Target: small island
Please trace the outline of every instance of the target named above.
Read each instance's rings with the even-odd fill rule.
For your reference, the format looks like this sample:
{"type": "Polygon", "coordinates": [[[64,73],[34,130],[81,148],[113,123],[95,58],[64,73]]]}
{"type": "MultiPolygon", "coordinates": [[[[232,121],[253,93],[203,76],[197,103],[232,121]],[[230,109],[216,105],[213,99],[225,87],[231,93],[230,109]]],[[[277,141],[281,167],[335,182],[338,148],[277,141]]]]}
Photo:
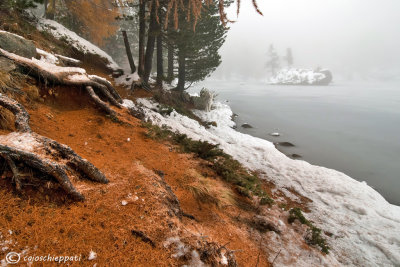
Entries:
{"type": "Polygon", "coordinates": [[[270,84],[281,85],[329,85],[332,81],[332,74],[330,70],[324,69],[310,70],[312,69],[300,69],[290,68],[288,69],[283,69],[279,71],[276,75],[270,78],[270,84]]]}

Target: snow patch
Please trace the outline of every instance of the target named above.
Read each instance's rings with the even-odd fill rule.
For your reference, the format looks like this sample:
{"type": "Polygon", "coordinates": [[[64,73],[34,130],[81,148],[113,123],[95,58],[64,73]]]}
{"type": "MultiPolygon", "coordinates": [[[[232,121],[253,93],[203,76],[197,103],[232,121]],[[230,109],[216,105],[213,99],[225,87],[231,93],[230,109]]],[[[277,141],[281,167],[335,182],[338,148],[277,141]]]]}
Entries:
{"type": "MultiPolygon", "coordinates": [[[[206,121],[216,121],[218,126],[207,129],[197,122],[174,111],[166,117],[152,110],[158,105],[146,99],[138,99],[145,114],[145,119],[159,126],[165,125],[178,132],[196,140],[203,140],[220,146],[226,153],[231,155],[245,166],[250,169],[258,172],[262,178],[273,181],[283,193],[297,201],[297,197],[285,188],[290,188],[314,201],[310,204],[311,212],[308,216],[317,226],[326,231],[332,233],[332,237],[325,236],[332,251],[325,259],[336,265],[334,258],[342,264],[361,266],[396,266],[400,265],[400,254],[395,252],[400,251],[400,207],[390,204],[376,191],[365,183],[359,182],[338,171],[313,165],[301,160],[292,160],[277,150],[271,142],[235,131],[232,127],[235,123],[231,121],[232,112],[228,105],[220,103],[215,103],[211,112],[195,111],[196,115],[206,121]]],[[[294,247],[289,251],[297,251],[297,265],[309,265],[308,255],[298,247],[294,247]]],[[[278,257],[292,257],[289,252],[278,257]]],[[[321,262],[315,262],[316,266],[321,262]]]]}
{"type": "Polygon", "coordinates": [[[129,87],[133,84],[132,83],[140,80],[140,78],[137,72],[130,74],[126,74],[119,76],[121,77],[115,78],[115,83],[118,85],[125,86],[131,88],[129,87]]]}
{"type": "Polygon", "coordinates": [[[59,64],[59,62],[58,58],[54,55],[50,53],[45,51],[38,48],[36,48],[37,54],[38,54],[42,57],[41,58],[40,60],[48,63],[55,64],[59,64]]]}
{"type": "Polygon", "coordinates": [[[95,260],[97,257],[97,253],[92,250],[89,252],[88,260],[95,260]]]}
{"type": "Polygon", "coordinates": [[[78,35],[74,32],[66,28],[62,25],[55,21],[43,18],[38,20],[37,29],[41,31],[47,31],[51,33],[55,38],[59,39],[63,38],[67,40],[67,42],[77,49],[81,51],[86,54],[87,53],[95,54],[100,56],[104,58],[108,61],[108,67],[113,70],[118,70],[120,68],[117,63],[113,60],[111,56],[101,49],[78,35]]]}
{"type": "Polygon", "coordinates": [[[308,69],[282,69],[273,77],[271,77],[270,82],[272,84],[314,84],[319,82],[325,79],[326,75],[323,73],[316,71],[308,69]]]}
{"type": "Polygon", "coordinates": [[[189,247],[187,246],[182,242],[181,242],[179,237],[177,236],[173,237],[169,237],[163,244],[165,248],[169,248],[172,245],[174,245],[174,254],[172,254],[172,257],[175,258],[179,258],[185,255],[189,252],[189,247]]]}

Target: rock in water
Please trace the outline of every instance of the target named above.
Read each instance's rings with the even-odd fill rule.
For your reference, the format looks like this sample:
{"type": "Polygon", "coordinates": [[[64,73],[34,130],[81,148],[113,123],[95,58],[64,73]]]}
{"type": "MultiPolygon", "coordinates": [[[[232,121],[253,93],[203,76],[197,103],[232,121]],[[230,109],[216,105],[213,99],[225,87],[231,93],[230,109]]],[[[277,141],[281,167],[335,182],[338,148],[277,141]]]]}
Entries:
{"type": "Polygon", "coordinates": [[[17,35],[8,32],[2,31],[0,31],[0,48],[1,48],[9,52],[28,58],[36,57],[36,48],[33,42],[17,35]]]}
{"type": "Polygon", "coordinates": [[[294,147],[295,145],[289,142],[277,142],[279,143],[274,143],[277,145],[287,147],[294,147]]]}
{"type": "Polygon", "coordinates": [[[245,123],[241,125],[241,127],[246,128],[254,128],[250,125],[251,124],[245,123]]]}
{"type": "Polygon", "coordinates": [[[276,137],[280,136],[280,133],[276,132],[272,132],[274,133],[271,133],[268,135],[276,137]]]}

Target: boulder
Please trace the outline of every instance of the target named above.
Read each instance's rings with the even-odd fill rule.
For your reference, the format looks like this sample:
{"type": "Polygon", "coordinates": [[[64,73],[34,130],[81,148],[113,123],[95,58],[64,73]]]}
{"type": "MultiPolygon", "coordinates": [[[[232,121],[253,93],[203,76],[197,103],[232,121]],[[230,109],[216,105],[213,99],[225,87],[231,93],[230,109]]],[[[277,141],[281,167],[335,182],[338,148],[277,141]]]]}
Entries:
{"type": "Polygon", "coordinates": [[[0,31],[0,48],[1,48],[9,52],[28,58],[36,57],[36,47],[33,42],[17,35],[8,32],[2,31],[0,31]]]}
{"type": "Polygon", "coordinates": [[[276,223],[272,220],[265,216],[257,215],[255,215],[250,221],[250,225],[255,229],[262,233],[264,233],[270,231],[276,232],[278,234],[282,233],[278,223],[276,223]]]}
{"type": "Polygon", "coordinates": [[[278,143],[273,143],[280,146],[289,147],[294,147],[295,145],[289,142],[276,142],[278,143]]]}
{"type": "Polygon", "coordinates": [[[241,125],[241,127],[246,128],[254,128],[250,125],[251,124],[245,123],[241,125]]]}

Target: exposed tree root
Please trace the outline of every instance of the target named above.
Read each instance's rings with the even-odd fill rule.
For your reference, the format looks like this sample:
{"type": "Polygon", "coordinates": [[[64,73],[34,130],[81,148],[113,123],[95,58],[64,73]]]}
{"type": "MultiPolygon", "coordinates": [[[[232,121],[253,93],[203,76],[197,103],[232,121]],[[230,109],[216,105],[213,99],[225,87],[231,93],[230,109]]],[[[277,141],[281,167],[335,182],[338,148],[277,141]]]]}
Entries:
{"type": "Polygon", "coordinates": [[[37,134],[32,132],[29,126],[29,115],[22,105],[4,95],[0,95],[0,106],[10,110],[16,117],[15,123],[17,131],[9,134],[0,136],[0,155],[4,160],[12,171],[17,190],[21,190],[23,177],[20,173],[18,167],[22,164],[43,174],[47,177],[51,177],[57,181],[63,190],[72,197],[77,200],[84,200],[84,196],[79,192],[75,188],[71,182],[69,177],[80,177],[101,183],[108,183],[107,178],[92,164],[78,155],[69,147],[46,137],[37,134]]]}
{"type": "Polygon", "coordinates": [[[31,130],[29,124],[29,120],[30,118],[28,113],[22,105],[16,101],[2,94],[0,94],[0,106],[1,106],[7,109],[13,113],[15,117],[15,127],[17,131],[22,132],[31,132],[31,130]]]}
{"type": "Polygon", "coordinates": [[[35,59],[29,59],[6,51],[0,48],[0,55],[12,61],[24,71],[24,72],[40,81],[44,81],[46,87],[48,84],[55,85],[64,85],[68,86],[81,87],[85,88],[97,106],[102,110],[111,115],[115,115],[115,113],[108,104],[121,108],[122,99],[118,93],[108,81],[100,77],[93,75],[88,75],[84,69],[75,67],[61,67],[51,64],[39,61],[35,59]],[[105,101],[101,100],[99,95],[103,97],[105,101]]]}

